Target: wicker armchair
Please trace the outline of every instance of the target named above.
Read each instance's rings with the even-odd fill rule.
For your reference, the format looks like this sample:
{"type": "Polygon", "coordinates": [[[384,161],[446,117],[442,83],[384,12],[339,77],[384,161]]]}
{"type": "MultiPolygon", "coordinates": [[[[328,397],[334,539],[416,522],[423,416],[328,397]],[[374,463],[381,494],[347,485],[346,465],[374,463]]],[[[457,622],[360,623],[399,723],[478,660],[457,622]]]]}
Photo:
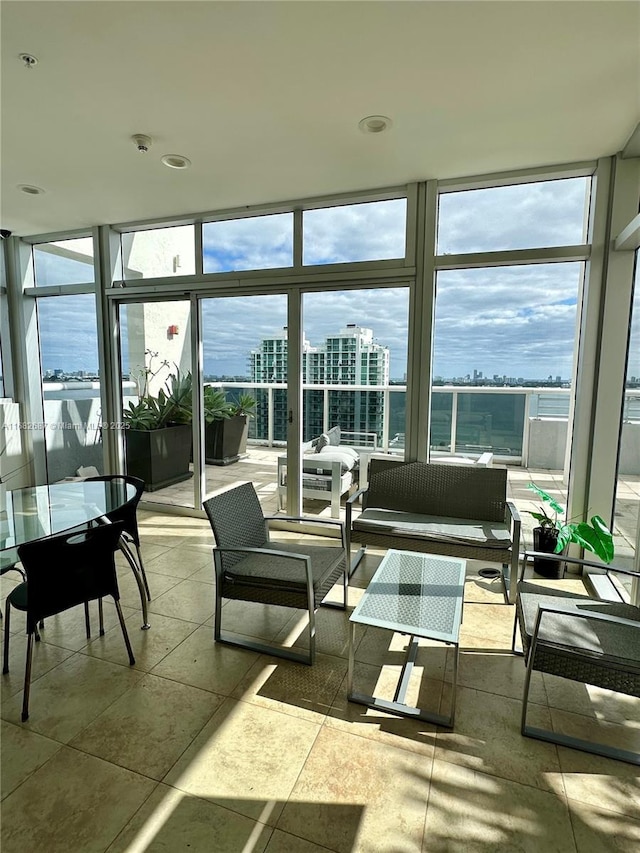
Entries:
{"type": "MultiPolygon", "coordinates": [[[[521,731],[523,735],[640,765],[640,754],[527,725],[527,707],[531,676],[533,670],[585,683],[640,698],[640,608],[620,601],[600,600],[528,581],[519,580],[517,592],[513,642],[514,652],[518,625],[527,668],[522,705],[521,731]]],[[[566,556],[544,554],[545,558],[589,568],[603,568],[600,564],[566,556]]],[[[639,577],[638,573],[608,567],[608,571],[639,577]]],[[[528,559],[540,555],[536,552],[525,552],[521,578],[528,559]]]]}
{"type": "Polygon", "coordinates": [[[321,536],[330,527],[340,529],[340,540],[332,539],[336,544],[305,544],[270,541],[268,526],[270,518],[264,516],[253,484],[247,483],[207,499],[203,505],[211,524],[217,545],[213,550],[216,580],[214,640],[312,665],[315,657],[315,610],[335,584],[342,578],[343,604],[324,603],[324,605],[346,609],[348,586],[345,531],[342,522],[326,519],[314,520],[278,515],[277,521],[305,522],[305,533],[311,525],[321,536]],[[243,637],[224,635],[222,631],[222,598],[308,610],[309,654],[297,653],[286,647],[259,643],[243,637]]]}

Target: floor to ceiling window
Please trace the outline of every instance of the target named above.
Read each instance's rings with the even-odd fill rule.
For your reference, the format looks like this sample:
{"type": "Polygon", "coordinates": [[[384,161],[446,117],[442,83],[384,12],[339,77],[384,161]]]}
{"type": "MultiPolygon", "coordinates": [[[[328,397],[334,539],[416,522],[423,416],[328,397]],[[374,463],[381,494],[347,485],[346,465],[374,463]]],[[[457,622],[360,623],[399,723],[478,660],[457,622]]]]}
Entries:
{"type": "Polygon", "coordinates": [[[636,252],[635,274],[626,372],[616,490],[614,520],[616,564],[629,569],[637,568],[638,539],[640,531],[640,457],[637,450],[640,435],[640,252],[636,252]]]}
{"type": "Polygon", "coordinates": [[[433,385],[430,446],[433,455],[440,451],[473,456],[488,450],[505,460],[559,472],[564,469],[566,443],[570,435],[568,420],[574,365],[577,310],[585,264],[563,258],[563,247],[578,247],[584,245],[590,183],[588,177],[440,193],[438,214],[436,295],[433,358],[433,385]]]}
{"type": "Polygon", "coordinates": [[[92,466],[102,473],[103,465],[102,430],[103,420],[101,405],[93,250],[93,240],[87,236],[34,245],[32,256],[34,285],[43,295],[36,298],[41,369],[47,478],[48,482],[55,482],[69,476],[76,476],[79,469],[92,466]],[[89,292],[57,295],[45,294],[48,287],[58,290],[83,288],[89,292]]]}
{"type": "Polygon", "coordinates": [[[282,343],[287,320],[287,301],[283,294],[202,298],[203,383],[205,472],[205,498],[241,482],[252,481],[266,515],[277,511],[276,472],[279,457],[286,457],[287,353],[282,343]]]}

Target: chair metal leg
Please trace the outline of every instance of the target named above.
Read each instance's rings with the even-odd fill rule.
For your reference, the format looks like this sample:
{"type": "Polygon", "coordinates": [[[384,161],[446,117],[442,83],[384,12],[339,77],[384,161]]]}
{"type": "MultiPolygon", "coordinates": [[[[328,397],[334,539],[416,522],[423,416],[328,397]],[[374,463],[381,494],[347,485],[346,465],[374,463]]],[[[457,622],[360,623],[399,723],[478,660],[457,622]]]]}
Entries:
{"type": "Polygon", "coordinates": [[[9,651],[10,629],[10,611],[11,607],[10,602],[7,598],[5,609],[6,617],[4,627],[3,663],[3,674],[7,674],[9,671],[9,651]]]}
{"type": "Polygon", "coordinates": [[[148,601],[151,601],[150,591],[147,578],[146,573],[143,562],[140,548],[138,544],[134,543],[135,545],[140,569],[143,581],[147,596],[148,601]]]}
{"type": "Polygon", "coordinates": [[[99,623],[99,635],[103,637],[105,633],[104,626],[103,603],[103,601],[101,597],[98,601],[99,623]]]}
{"type": "Polygon", "coordinates": [[[145,591],[139,568],[135,560],[128,547],[123,547],[121,538],[119,545],[120,549],[129,563],[132,572],[138,586],[143,614],[143,619],[142,630],[148,630],[150,626],[148,619],[147,597],[145,591]]]}
{"type": "Polygon", "coordinates": [[[84,602],[85,623],[86,635],[87,639],[90,639],[91,635],[90,618],[88,602],[84,602]]]}
{"type": "Polygon", "coordinates": [[[129,657],[130,666],[135,664],[135,660],[125,623],[121,608],[120,603],[117,599],[114,599],[115,605],[127,650],[129,657]]]}
{"type": "Polygon", "coordinates": [[[537,642],[534,638],[530,647],[524,686],[521,720],[521,734],[524,736],[598,755],[619,760],[635,765],[640,765],[640,753],[618,748],[601,743],[579,738],[549,730],[527,725],[528,698],[537,642]]]}
{"type": "Polygon", "coordinates": [[[29,714],[28,710],[29,702],[32,664],[33,638],[34,634],[28,633],[25,671],[25,677],[23,693],[23,702],[21,718],[23,722],[27,721],[29,714]]]}

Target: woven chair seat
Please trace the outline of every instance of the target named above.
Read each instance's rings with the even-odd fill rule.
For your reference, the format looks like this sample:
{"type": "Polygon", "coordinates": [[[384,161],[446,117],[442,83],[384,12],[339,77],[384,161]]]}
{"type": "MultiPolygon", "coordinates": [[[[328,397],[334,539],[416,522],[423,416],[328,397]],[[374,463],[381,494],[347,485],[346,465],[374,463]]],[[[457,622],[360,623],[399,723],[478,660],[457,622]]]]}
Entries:
{"type": "Polygon", "coordinates": [[[211,524],[216,541],[213,551],[216,580],[215,597],[214,637],[216,641],[231,644],[309,664],[313,663],[315,656],[315,609],[320,606],[347,608],[348,579],[345,527],[341,522],[327,519],[310,521],[302,518],[280,517],[294,523],[304,522],[315,528],[314,542],[307,544],[305,531],[301,531],[301,541],[279,542],[270,538],[269,527],[270,518],[265,517],[253,484],[245,483],[209,498],[203,505],[211,524]],[[309,653],[299,653],[288,647],[254,641],[247,629],[244,635],[232,635],[222,630],[223,598],[307,610],[309,619],[307,632],[309,640],[309,653]],[[343,602],[323,601],[329,592],[340,581],[342,586],[343,602]],[[330,544],[316,544],[319,533],[330,544]]]}
{"type": "Polygon", "coordinates": [[[541,622],[533,669],[640,697],[640,608],[627,604],[595,600],[586,595],[582,596],[538,586],[532,583],[519,583],[517,607],[524,653],[528,656],[539,606],[563,609],[563,614],[548,613],[541,622]],[[591,620],[570,614],[589,613],[610,615],[637,622],[639,627],[618,623],[591,620]]]}
{"type": "Polygon", "coordinates": [[[270,603],[297,608],[305,608],[307,604],[308,585],[304,563],[283,557],[276,553],[271,556],[263,551],[285,552],[297,555],[301,554],[310,558],[315,602],[317,607],[345,569],[345,558],[344,549],[331,546],[303,545],[296,543],[269,542],[263,545],[260,553],[251,554],[222,574],[222,593],[224,597],[246,600],[252,589],[257,593],[257,600],[265,602],[264,592],[271,592],[270,603]]]}
{"type": "MultiPolygon", "coordinates": [[[[640,698],[640,608],[626,603],[601,600],[528,581],[519,581],[517,591],[514,642],[518,626],[527,667],[522,707],[521,731],[523,735],[640,765],[640,753],[542,728],[527,724],[528,699],[532,673],[536,671],[640,698]]],[[[566,562],[587,563],[567,557],[566,562]]]]}

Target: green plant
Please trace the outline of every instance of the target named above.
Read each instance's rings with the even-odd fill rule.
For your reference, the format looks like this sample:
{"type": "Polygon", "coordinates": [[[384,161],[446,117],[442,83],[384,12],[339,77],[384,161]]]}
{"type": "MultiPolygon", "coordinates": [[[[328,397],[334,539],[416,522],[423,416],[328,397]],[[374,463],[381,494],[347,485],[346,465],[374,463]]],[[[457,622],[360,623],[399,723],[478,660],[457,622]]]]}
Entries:
{"type": "Polygon", "coordinates": [[[245,393],[238,396],[237,400],[231,400],[230,403],[232,416],[238,416],[243,415],[250,418],[255,416],[256,400],[252,395],[245,393]]]}
{"type": "Polygon", "coordinates": [[[589,521],[573,522],[561,518],[565,512],[564,508],[549,494],[533,483],[529,483],[528,488],[535,492],[543,503],[539,508],[540,512],[529,511],[541,527],[558,531],[558,535],[555,553],[561,553],[568,544],[574,543],[598,556],[604,563],[609,564],[614,558],[614,543],[612,535],[602,518],[598,515],[593,515],[589,521]],[[548,505],[550,512],[545,508],[544,504],[548,505]]]}
{"type": "MultiPolygon", "coordinates": [[[[141,396],[137,403],[130,402],[128,406],[123,412],[123,418],[130,429],[143,430],[147,431],[160,429],[175,424],[188,424],[191,420],[191,394],[192,380],[190,371],[182,376],[176,367],[176,372],[170,374],[165,384],[164,388],[160,388],[156,396],[147,393],[141,396]]],[[[151,374],[147,373],[144,387],[148,389],[148,378],[151,374]]]]}
{"type": "Polygon", "coordinates": [[[204,416],[206,423],[213,423],[214,421],[226,419],[232,416],[231,405],[227,402],[225,392],[222,390],[208,385],[204,387],[203,398],[204,416]]]}

